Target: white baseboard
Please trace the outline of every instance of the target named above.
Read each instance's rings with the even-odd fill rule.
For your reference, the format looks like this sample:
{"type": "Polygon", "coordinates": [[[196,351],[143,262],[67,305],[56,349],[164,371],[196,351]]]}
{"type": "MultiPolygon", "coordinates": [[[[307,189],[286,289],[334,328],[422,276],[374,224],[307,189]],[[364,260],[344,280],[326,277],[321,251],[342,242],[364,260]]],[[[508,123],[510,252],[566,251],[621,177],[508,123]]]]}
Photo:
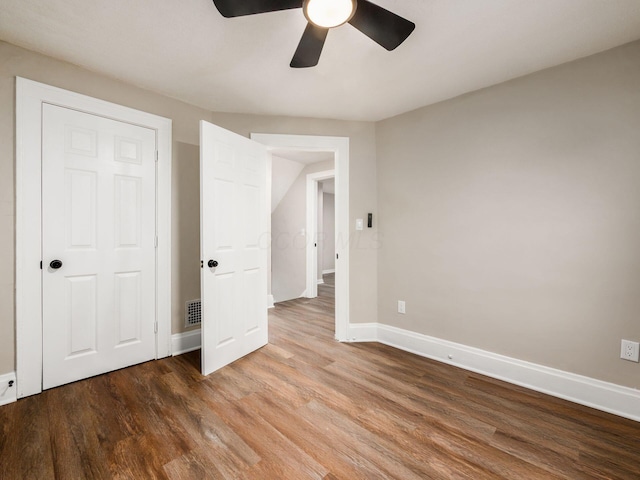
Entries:
{"type": "Polygon", "coordinates": [[[360,323],[356,324],[349,324],[349,335],[347,341],[354,342],[373,342],[378,341],[378,328],[379,324],[375,323],[360,323]]]}
{"type": "Polygon", "coordinates": [[[335,269],[326,269],[328,270],[323,270],[322,273],[323,275],[328,274],[335,273],[335,269]]]}
{"type": "Polygon", "coordinates": [[[201,329],[197,329],[181,333],[172,335],[172,355],[174,356],[186,353],[201,348],[201,329]]]}
{"type": "Polygon", "coordinates": [[[11,372],[6,374],[0,375],[0,406],[11,403],[16,402],[17,398],[17,393],[16,376],[15,372],[11,372]],[[11,382],[11,386],[9,385],[11,382]]]}
{"type": "Polygon", "coordinates": [[[274,296],[272,295],[268,295],[267,302],[267,308],[274,308],[274,296]]]}
{"type": "Polygon", "coordinates": [[[520,360],[471,347],[382,324],[350,324],[350,341],[376,341],[405,351],[524,387],[633,420],[640,421],[640,390],[630,388],[520,360]]]}

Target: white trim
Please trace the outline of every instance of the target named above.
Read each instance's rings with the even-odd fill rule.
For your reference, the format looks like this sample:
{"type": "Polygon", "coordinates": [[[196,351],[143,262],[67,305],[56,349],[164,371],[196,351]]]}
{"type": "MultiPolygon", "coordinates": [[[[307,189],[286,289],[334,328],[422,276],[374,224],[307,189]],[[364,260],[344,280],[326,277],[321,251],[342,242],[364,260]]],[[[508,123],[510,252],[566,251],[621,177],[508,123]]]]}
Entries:
{"type": "Polygon", "coordinates": [[[316,284],[319,285],[324,284],[324,280],[321,278],[319,279],[317,279],[316,284]]]}
{"type": "Polygon", "coordinates": [[[335,273],[335,269],[326,269],[328,270],[323,270],[322,273],[323,275],[328,274],[335,273]]]}
{"type": "Polygon", "coordinates": [[[307,237],[306,248],[306,290],[307,298],[317,298],[317,284],[319,283],[317,278],[318,262],[318,194],[319,182],[325,180],[335,177],[335,170],[330,170],[307,174],[306,179],[306,233],[307,237]]]}
{"type": "Polygon", "coordinates": [[[171,338],[172,346],[172,356],[176,356],[202,348],[201,347],[201,328],[196,329],[181,333],[173,334],[171,338]]]}
{"type": "Polygon", "coordinates": [[[42,104],[46,103],[137,125],[155,130],[158,151],[156,221],[158,244],[156,255],[156,319],[158,326],[156,341],[156,359],[171,355],[171,195],[172,121],[165,118],[22,78],[16,77],[16,354],[17,398],[42,392],[42,308],[40,263],[41,259],[41,150],[42,104]]]}
{"type": "Polygon", "coordinates": [[[271,152],[267,151],[266,159],[267,163],[267,173],[265,191],[266,200],[265,200],[267,212],[266,211],[267,221],[268,242],[267,263],[267,308],[274,308],[274,299],[272,289],[272,254],[271,250],[272,236],[272,217],[273,213],[271,208],[273,183],[273,156],[271,152]]]}
{"type": "Polygon", "coordinates": [[[378,323],[359,323],[357,324],[350,324],[349,333],[349,341],[354,342],[374,342],[378,341],[378,323]]]}
{"type": "Polygon", "coordinates": [[[640,390],[630,388],[524,361],[456,343],[405,330],[388,325],[371,323],[350,325],[353,341],[376,341],[402,350],[533,390],[640,422],[640,390]]]}
{"type": "Polygon", "coordinates": [[[350,266],[349,237],[350,233],[349,186],[349,137],[336,137],[297,135],[262,134],[252,133],[250,138],[266,145],[268,150],[279,149],[284,149],[300,151],[321,151],[334,153],[334,163],[336,190],[335,194],[336,210],[336,253],[339,258],[336,261],[336,299],[335,332],[336,339],[340,341],[347,341],[349,334],[349,313],[350,297],[349,288],[350,266]]]}
{"type": "Polygon", "coordinates": [[[6,374],[0,375],[0,406],[15,402],[17,399],[17,393],[16,376],[15,372],[10,372],[6,374]],[[13,382],[11,387],[9,386],[9,382],[13,382]]]}

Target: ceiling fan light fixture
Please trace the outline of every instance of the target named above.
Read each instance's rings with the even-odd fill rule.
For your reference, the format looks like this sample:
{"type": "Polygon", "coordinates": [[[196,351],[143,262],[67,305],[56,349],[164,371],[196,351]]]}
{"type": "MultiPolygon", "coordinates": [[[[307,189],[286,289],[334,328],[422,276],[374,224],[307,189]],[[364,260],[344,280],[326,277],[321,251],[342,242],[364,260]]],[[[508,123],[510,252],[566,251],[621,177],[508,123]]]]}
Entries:
{"type": "Polygon", "coordinates": [[[303,6],[303,12],[308,21],[321,28],[332,28],[344,24],[352,18],[356,9],[356,0],[305,0],[303,6]]]}

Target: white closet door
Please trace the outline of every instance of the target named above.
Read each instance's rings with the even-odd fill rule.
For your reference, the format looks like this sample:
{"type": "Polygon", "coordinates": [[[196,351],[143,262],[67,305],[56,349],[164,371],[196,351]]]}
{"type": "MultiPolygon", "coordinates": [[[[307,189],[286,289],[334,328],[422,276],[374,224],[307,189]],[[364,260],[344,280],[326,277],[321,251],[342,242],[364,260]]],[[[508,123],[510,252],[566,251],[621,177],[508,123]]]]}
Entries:
{"type": "Polygon", "coordinates": [[[266,147],[248,139],[203,121],[200,126],[201,155],[200,160],[201,182],[201,257],[203,264],[201,279],[202,327],[202,373],[206,375],[265,345],[268,341],[267,298],[267,249],[269,237],[267,230],[267,216],[269,212],[266,195],[266,180],[267,174],[266,147]]]}
{"type": "Polygon", "coordinates": [[[156,133],[152,130],[52,105],[43,105],[43,234],[43,388],[49,388],[149,360],[156,357],[155,260],[156,133]]]}

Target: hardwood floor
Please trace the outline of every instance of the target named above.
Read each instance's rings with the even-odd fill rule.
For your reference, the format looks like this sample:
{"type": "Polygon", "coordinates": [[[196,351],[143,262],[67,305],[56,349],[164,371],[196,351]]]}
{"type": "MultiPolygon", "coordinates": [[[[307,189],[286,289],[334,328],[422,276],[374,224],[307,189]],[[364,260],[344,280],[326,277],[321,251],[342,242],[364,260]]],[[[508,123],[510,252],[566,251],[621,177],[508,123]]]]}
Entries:
{"type": "Polygon", "coordinates": [[[199,352],[151,362],[54,389],[0,408],[0,479],[160,478],[181,479],[231,478],[236,479],[368,479],[387,478],[408,479],[493,478],[518,479],[640,479],[640,424],[405,353],[380,344],[341,344],[333,340],[333,287],[328,283],[319,287],[321,296],[313,300],[301,299],[280,304],[270,312],[270,345],[205,378],[199,375],[199,352]]]}

